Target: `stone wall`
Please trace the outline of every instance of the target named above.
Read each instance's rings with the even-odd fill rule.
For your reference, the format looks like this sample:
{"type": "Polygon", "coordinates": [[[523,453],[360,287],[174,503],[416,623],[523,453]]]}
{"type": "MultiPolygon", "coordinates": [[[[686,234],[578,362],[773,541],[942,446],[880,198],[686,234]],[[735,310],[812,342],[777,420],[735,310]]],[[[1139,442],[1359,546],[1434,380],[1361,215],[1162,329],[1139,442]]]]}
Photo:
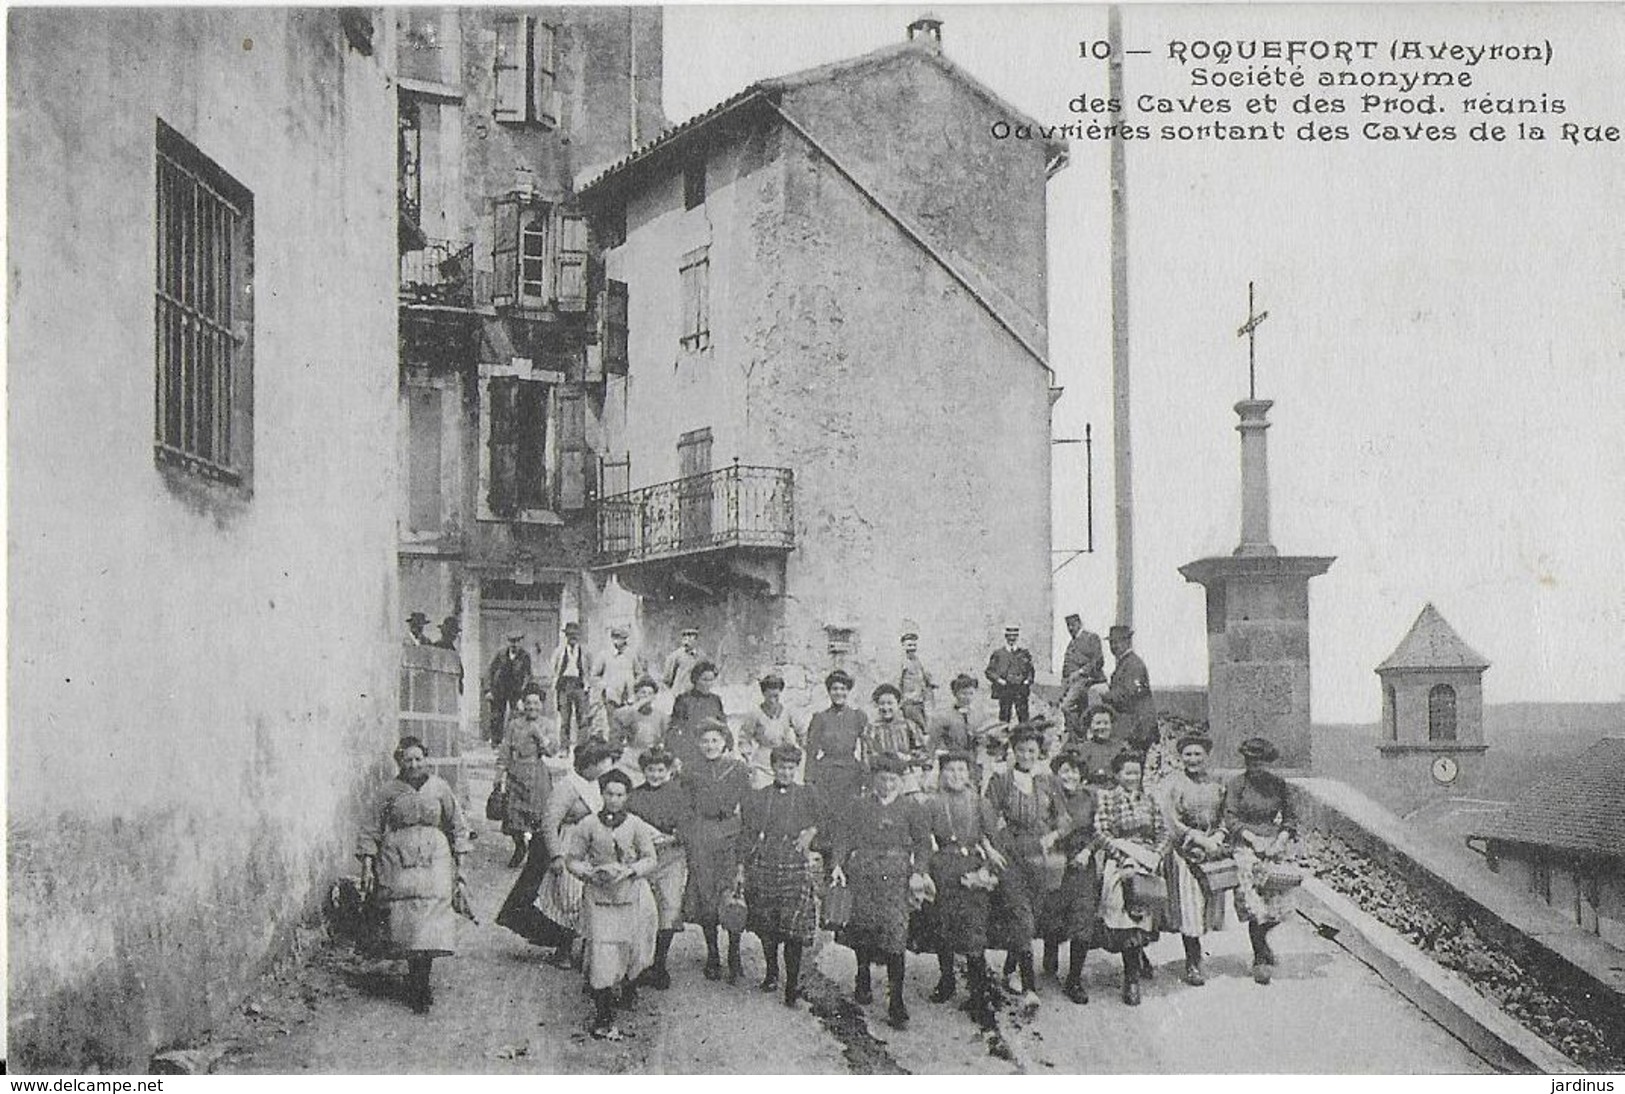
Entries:
{"type": "Polygon", "coordinates": [[[349,45],[332,9],[16,9],[10,15],[10,376],[9,1036],[11,1068],[141,1070],[152,1049],[196,1035],[228,1008],[348,855],[357,799],[369,792],[393,742],[398,636],[394,572],[396,376],[393,45],[381,19],[368,57],[349,45]],[[155,131],[160,117],[254,194],[253,494],[210,488],[154,462],[155,131]]]}

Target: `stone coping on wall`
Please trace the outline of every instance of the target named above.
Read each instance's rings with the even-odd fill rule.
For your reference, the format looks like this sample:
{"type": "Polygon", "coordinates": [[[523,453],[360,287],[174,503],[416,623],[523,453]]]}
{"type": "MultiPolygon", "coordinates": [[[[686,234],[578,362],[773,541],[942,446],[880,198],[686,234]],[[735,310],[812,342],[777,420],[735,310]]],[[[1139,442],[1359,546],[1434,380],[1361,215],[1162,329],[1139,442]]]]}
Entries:
{"type": "Polygon", "coordinates": [[[1482,858],[1464,845],[1458,848],[1424,839],[1393,813],[1345,783],[1327,778],[1295,778],[1289,781],[1297,792],[1300,823],[1305,829],[1318,829],[1398,855],[1437,884],[1449,889],[1495,920],[1529,939],[1576,975],[1614,996],[1614,1005],[1625,1011],[1625,954],[1584,930],[1532,896],[1511,889],[1487,871],[1482,858]]]}

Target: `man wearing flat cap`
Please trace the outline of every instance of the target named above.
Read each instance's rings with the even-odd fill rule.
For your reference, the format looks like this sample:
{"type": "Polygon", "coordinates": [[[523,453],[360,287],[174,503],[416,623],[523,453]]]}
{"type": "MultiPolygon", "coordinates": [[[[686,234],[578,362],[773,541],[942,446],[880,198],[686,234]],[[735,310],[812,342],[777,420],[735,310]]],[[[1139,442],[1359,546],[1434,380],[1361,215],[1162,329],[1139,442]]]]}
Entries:
{"type": "Polygon", "coordinates": [[[1064,619],[1071,637],[1064,654],[1061,672],[1064,688],[1060,703],[1069,733],[1080,735],[1085,727],[1081,716],[1088,705],[1088,691],[1091,686],[1105,684],[1107,680],[1104,670],[1104,656],[1100,637],[1084,628],[1080,614],[1069,614],[1064,619]]]}
{"type": "Polygon", "coordinates": [[[903,655],[900,671],[895,682],[900,694],[900,705],[903,716],[917,727],[922,735],[926,732],[932,691],[936,690],[936,685],[930,673],[918,655],[918,632],[910,626],[901,636],[903,655]]]}
{"type": "Polygon", "coordinates": [[[485,698],[490,705],[490,719],[488,735],[493,745],[501,742],[510,704],[517,708],[521,702],[523,689],[533,676],[530,655],[522,648],[525,632],[514,630],[506,635],[507,646],[491,660],[486,676],[485,698]]]}
{"type": "Polygon", "coordinates": [[[668,690],[676,690],[687,686],[694,666],[707,659],[697,645],[699,632],[696,628],[688,627],[681,632],[680,647],[667,656],[663,666],[662,681],[668,690]]]}
{"type": "Polygon", "coordinates": [[[994,649],[984,674],[991,684],[990,694],[999,704],[999,720],[1005,722],[1017,721],[1022,722],[1029,720],[1029,695],[1036,674],[1031,652],[1019,645],[1020,629],[1015,623],[1007,623],[1004,628],[1004,646],[994,649]]]}
{"type": "Polygon", "coordinates": [[[1158,737],[1155,702],[1151,690],[1148,671],[1142,659],[1132,649],[1133,631],[1129,626],[1118,624],[1109,629],[1108,642],[1115,659],[1114,668],[1104,696],[1108,704],[1117,712],[1127,741],[1141,756],[1158,737]]]}
{"type": "Polygon", "coordinates": [[[564,641],[553,653],[548,674],[554,684],[560,718],[560,733],[563,746],[568,749],[585,740],[589,732],[589,698],[587,682],[596,676],[596,667],[593,656],[580,642],[581,628],[578,622],[572,621],[565,624],[563,631],[564,641]]]}
{"type": "Polygon", "coordinates": [[[610,725],[614,727],[616,712],[634,703],[634,694],[637,681],[649,673],[641,656],[629,648],[630,630],[623,626],[613,626],[609,632],[614,651],[597,660],[593,685],[595,693],[603,702],[610,725]]]}

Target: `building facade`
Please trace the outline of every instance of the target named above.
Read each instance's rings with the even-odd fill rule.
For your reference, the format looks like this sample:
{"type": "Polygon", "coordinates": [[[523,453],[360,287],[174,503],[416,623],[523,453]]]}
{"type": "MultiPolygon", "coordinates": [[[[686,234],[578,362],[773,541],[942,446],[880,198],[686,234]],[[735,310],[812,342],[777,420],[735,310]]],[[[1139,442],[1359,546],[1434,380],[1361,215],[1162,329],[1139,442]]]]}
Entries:
{"type": "Polygon", "coordinates": [[[660,133],[662,23],[658,8],[399,8],[398,171],[400,222],[400,490],[398,561],[403,613],[421,612],[442,629],[451,621],[465,674],[460,717],[465,732],[482,716],[480,674],[509,631],[523,631],[533,666],[542,671],[565,620],[593,623],[614,613],[585,576],[593,554],[593,505],[602,481],[600,427],[608,373],[623,366],[613,353],[616,298],[607,294],[591,226],[574,199],[576,178],[614,161],[660,133]]]}
{"type": "Polygon", "coordinates": [[[9,867],[9,1064],[14,1069],[142,1071],[152,1050],[194,1035],[223,1016],[348,858],[358,800],[371,791],[394,743],[398,631],[394,569],[396,342],[392,28],[363,9],[18,9],[9,13],[10,540],[9,867]]]}
{"type": "Polygon", "coordinates": [[[605,281],[625,304],[626,371],[608,376],[603,423],[604,460],[618,468],[599,499],[594,582],[634,592],[646,649],[671,649],[682,627],[695,626],[732,685],[777,667],[797,692],[837,665],[853,670],[865,688],[893,671],[906,619],[939,676],[980,671],[1006,620],[1019,623],[1039,665],[1050,660],[1050,406],[1059,393],[1047,363],[1046,180],[1065,164],[1064,144],[995,141],[989,120],[1023,117],[942,54],[939,23],[915,24],[906,41],[851,60],[757,84],[641,149],[582,190],[605,246],[605,281]]]}
{"type": "Polygon", "coordinates": [[[1466,644],[1432,604],[1428,603],[1393,653],[1376,668],[1383,690],[1380,753],[1383,758],[1385,781],[1420,804],[1446,795],[1470,792],[1479,782],[1482,755],[1487,749],[1483,725],[1482,676],[1490,662],[1466,644]]]}

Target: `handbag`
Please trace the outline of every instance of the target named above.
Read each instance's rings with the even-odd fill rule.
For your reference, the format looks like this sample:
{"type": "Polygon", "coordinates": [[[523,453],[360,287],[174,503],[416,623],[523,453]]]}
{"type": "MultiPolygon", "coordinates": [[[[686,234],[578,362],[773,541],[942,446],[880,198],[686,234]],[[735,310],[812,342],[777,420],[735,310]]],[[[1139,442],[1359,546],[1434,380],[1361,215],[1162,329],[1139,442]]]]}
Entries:
{"type": "Polygon", "coordinates": [[[1125,902],[1128,906],[1147,912],[1159,911],[1168,905],[1168,893],[1166,881],[1160,874],[1132,873],[1126,881],[1125,902]]]}
{"type": "Polygon", "coordinates": [[[741,932],[746,929],[747,909],[742,885],[737,885],[723,902],[718,913],[718,925],[729,934],[741,932]]]}
{"type": "Polygon", "coordinates": [[[498,785],[493,787],[486,800],[485,807],[485,815],[488,820],[501,821],[506,818],[508,806],[508,793],[505,785],[498,785]]]}
{"type": "Polygon", "coordinates": [[[1195,872],[1204,890],[1210,895],[1239,887],[1239,873],[1237,864],[1233,857],[1225,857],[1193,864],[1195,872]]]}
{"type": "Polygon", "coordinates": [[[831,885],[824,900],[822,920],[825,929],[838,930],[845,928],[850,921],[853,901],[850,887],[846,885],[831,885]]]}
{"type": "Polygon", "coordinates": [[[1300,886],[1303,881],[1303,873],[1300,868],[1289,863],[1274,861],[1266,861],[1258,864],[1256,888],[1259,893],[1265,895],[1277,895],[1288,892],[1300,886]]]}

